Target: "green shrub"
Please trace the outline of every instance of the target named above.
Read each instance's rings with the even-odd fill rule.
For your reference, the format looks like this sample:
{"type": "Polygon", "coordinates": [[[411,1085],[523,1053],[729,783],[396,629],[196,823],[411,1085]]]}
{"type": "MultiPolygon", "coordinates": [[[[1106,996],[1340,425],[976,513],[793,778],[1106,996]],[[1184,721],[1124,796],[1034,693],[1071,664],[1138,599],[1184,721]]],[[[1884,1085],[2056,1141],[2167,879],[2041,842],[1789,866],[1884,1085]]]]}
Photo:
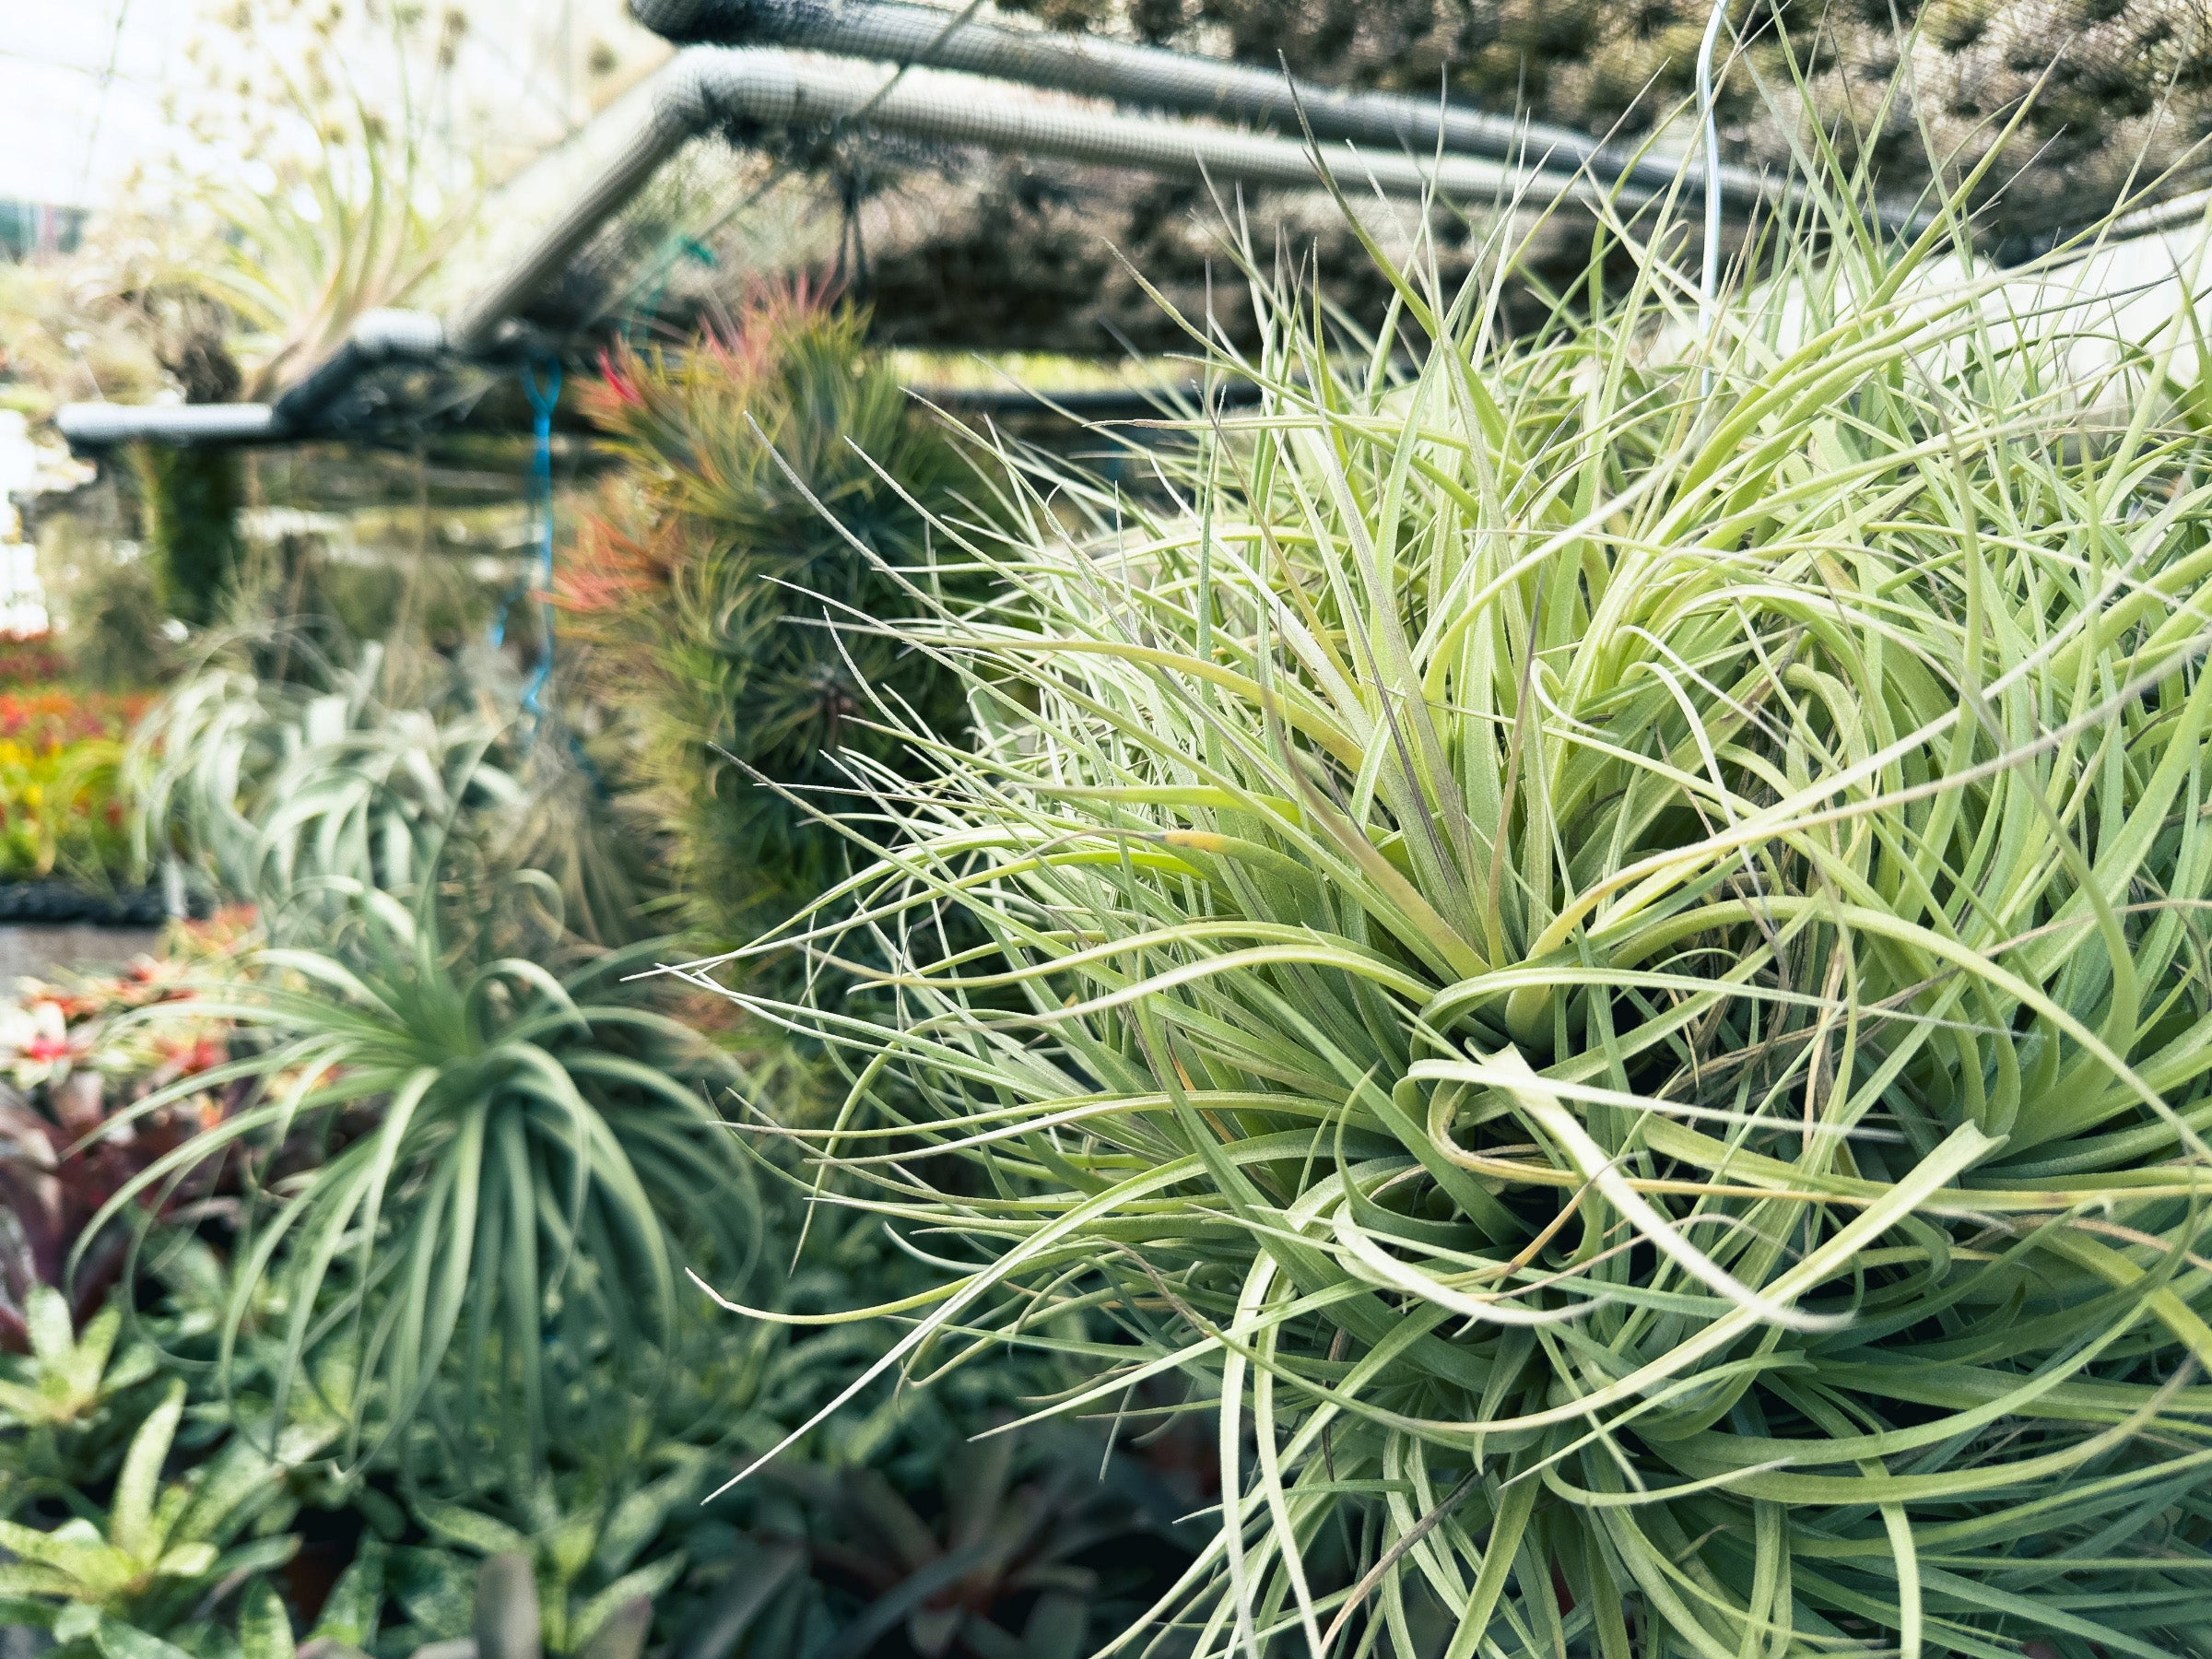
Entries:
{"type": "MultiPolygon", "coordinates": [[[[1161,1371],[1221,1404],[1219,1530],[1175,1598],[1202,1652],[1491,1655],[2006,1654],[2032,1637],[2078,1655],[2206,1653],[2212,1280],[2203,1269],[2211,1096],[2212,445],[2161,418],[2158,386],[2182,332],[2085,352],[2094,316],[2018,329],[1996,276],[1871,243],[1841,211],[1778,241],[1773,286],[1723,305],[1709,357],[1655,261],[1618,298],[1595,279],[1535,334],[1496,339],[1489,294],[1400,289],[1399,333],[1365,344],[1317,336],[1314,296],[1271,289],[1258,411],[1197,431],[1182,512],[1095,498],[1098,535],[967,541],[1008,594],[996,613],[914,629],[966,664],[986,729],[910,794],[877,794],[887,851],[824,904],[823,959],[888,958],[876,990],[798,1017],[869,1067],[821,1155],[908,1230],[948,1235],[935,1306],[900,1303],[900,1362],[1033,1339],[1055,1310],[1093,1310],[1119,1330],[1086,1354],[1093,1381],[1048,1408],[1100,1411],[1161,1371]]],[[[1072,511],[1080,481],[1044,478],[1034,521],[1072,511]]]]}
{"type": "Polygon", "coordinates": [[[758,300],[724,335],[710,334],[683,352],[618,350],[585,406],[630,465],[563,571],[563,599],[596,649],[588,682],[617,723],[620,777],[637,791],[640,819],[665,841],[683,921],[710,949],[745,943],[842,872],[842,844],[779,790],[849,790],[856,768],[894,764],[902,746],[882,729],[887,709],[904,710],[951,739],[966,728],[958,680],[888,632],[862,634],[830,627],[862,618],[890,629],[962,584],[932,568],[928,523],[956,508],[955,485],[969,474],[949,435],[909,401],[895,377],[864,352],[864,317],[785,295],[758,300]]]}

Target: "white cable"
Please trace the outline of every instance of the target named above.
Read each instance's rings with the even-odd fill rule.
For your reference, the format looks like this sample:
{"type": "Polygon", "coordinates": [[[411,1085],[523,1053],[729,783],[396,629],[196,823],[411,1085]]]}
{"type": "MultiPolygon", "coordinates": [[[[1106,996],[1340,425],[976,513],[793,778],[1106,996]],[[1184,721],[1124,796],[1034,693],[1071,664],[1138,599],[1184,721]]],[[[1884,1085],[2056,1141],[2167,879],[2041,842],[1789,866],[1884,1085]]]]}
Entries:
{"type": "Polygon", "coordinates": [[[1723,194],[1712,76],[1712,62],[1720,34],[1725,24],[1728,0],[1714,0],[1697,58],[1696,87],[1700,112],[1704,215],[1703,243],[1700,287],[1701,329],[1706,338],[1707,362],[1701,376],[1701,394],[1710,396],[1712,382],[1710,355],[1717,305],[1723,194]]]}

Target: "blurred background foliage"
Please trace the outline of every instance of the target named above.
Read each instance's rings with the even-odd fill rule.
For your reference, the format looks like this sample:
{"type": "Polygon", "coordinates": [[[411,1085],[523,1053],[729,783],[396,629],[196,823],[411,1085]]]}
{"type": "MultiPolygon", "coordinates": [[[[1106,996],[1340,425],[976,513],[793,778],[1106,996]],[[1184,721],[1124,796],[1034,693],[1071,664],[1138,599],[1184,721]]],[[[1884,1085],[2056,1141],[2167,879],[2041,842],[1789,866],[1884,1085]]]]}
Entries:
{"type": "MultiPolygon", "coordinates": [[[[1937,169],[1947,190],[1998,149],[1973,197],[1993,242],[2094,221],[2127,189],[2181,168],[2186,182],[2205,171],[2200,146],[2212,130],[2211,19],[2195,0],[1759,0],[1729,8],[1730,28],[1746,47],[1717,83],[1724,152],[1735,160],[1785,168],[1809,123],[1835,135],[1845,163],[1877,167],[1889,194],[1907,197],[1937,169]]],[[[1332,81],[1433,94],[1441,88],[1583,132],[1639,138],[1666,129],[1692,93],[1697,48],[1712,8],[1701,0],[1011,0],[1006,9],[1030,13],[1050,27],[1180,45],[1332,81]]],[[[1665,135],[1688,148],[1686,130],[1665,135]]]]}

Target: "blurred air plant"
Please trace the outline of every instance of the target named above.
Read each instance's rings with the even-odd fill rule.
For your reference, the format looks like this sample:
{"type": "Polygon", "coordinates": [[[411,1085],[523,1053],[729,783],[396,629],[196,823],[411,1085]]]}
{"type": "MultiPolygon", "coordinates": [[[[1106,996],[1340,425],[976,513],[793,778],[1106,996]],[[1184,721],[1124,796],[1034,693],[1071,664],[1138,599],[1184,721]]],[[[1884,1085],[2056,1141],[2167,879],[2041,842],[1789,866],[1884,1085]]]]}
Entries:
{"type": "Polygon", "coordinates": [[[643,818],[666,837],[683,915],[700,939],[735,945],[779,921],[843,872],[844,849],[783,792],[841,788],[851,755],[891,762],[899,747],[867,715],[872,699],[890,697],[956,742],[966,720],[958,681],[888,631],[856,637],[832,625],[856,614],[888,621],[973,592],[974,572],[943,568],[927,547],[931,515],[961,513],[960,485],[972,477],[951,437],[910,401],[895,376],[865,349],[865,316],[801,290],[756,294],[726,328],[677,351],[617,349],[584,407],[629,463],[561,571],[561,595],[591,653],[584,674],[618,726],[621,774],[643,818]]]}
{"type": "Polygon", "coordinates": [[[369,309],[411,305],[468,232],[481,196],[481,168],[442,124],[453,105],[452,79],[469,20],[459,6],[373,7],[351,19],[343,6],[292,0],[250,0],[223,18],[227,39],[206,37],[193,43],[208,88],[191,114],[195,135],[220,153],[234,151],[245,161],[198,171],[182,182],[188,202],[213,218],[218,233],[180,260],[171,278],[219,302],[243,328],[238,353],[251,364],[241,393],[264,398],[340,344],[355,319],[369,309]]]}

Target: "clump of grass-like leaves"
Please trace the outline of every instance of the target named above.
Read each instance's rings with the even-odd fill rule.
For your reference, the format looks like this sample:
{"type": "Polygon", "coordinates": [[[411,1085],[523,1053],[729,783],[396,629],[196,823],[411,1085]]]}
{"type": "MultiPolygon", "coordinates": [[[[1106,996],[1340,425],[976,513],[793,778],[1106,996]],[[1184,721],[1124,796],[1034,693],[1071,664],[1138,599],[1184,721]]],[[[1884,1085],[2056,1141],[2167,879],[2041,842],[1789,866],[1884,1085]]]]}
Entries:
{"type": "Polygon", "coordinates": [[[2034,323],[1939,229],[1892,246],[1823,194],[1821,234],[1776,238],[1771,283],[1725,304],[1705,347],[1681,279],[1663,259],[1512,342],[1489,335],[1490,294],[1403,284],[1392,327],[1359,359],[1318,335],[1312,296],[1266,287],[1265,347],[1230,366],[1265,389],[1260,408],[1194,429],[1194,460],[1163,507],[1088,491],[1096,534],[1068,536],[1081,480],[1040,485],[1025,534],[971,547],[1010,595],[991,618],[941,618],[927,643],[968,672],[981,733],[924,789],[871,777],[899,837],[845,820],[880,858],[793,935],[876,986],[833,1008],[772,1008],[841,1044],[860,1068],[846,1117],[815,1142],[844,1195],[914,1230],[950,1270],[893,1355],[919,1374],[1007,1339],[1065,1347],[1095,1380],[1046,1409],[1112,1414],[1145,1377],[1179,1372],[1219,1418],[1219,1534],[1169,1605],[1207,1654],[2013,1654],[2030,1638],[2071,1656],[2212,1653],[2212,1385],[2206,1125],[2212,1124],[2212,445],[2159,417],[2168,336],[2081,351],[2081,312],[2034,323]]]}
{"type": "Polygon", "coordinates": [[[118,1187],[81,1236],[88,1242],[142,1199],[230,1167],[246,1191],[225,1230],[236,1281],[217,1334],[224,1386],[267,1365],[277,1415],[312,1399],[312,1360],[342,1357],[359,1383],[339,1454],[350,1464],[385,1459],[465,1486],[542,1468],[549,1451],[622,1432],[632,1395],[663,1388],[692,1346],[685,1265],[748,1276],[765,1221],[756,1188],[712,1100],[741,1070],[657,1004],[645,975],[666,947],[579,937],[570,922],[608,888],[588,877],[595,828],[573,820],[576,779],[527,751],[487,697],[421,710],[387,703],[379,655],[317,693],[211,671],[175,688],[140,731],[135,765],[142,832],[161,835],[224,895],[253,902],[257,945],[181,980],[190,997],[145,1008],[139,1019],[224,1021],[230,1058],[145,1096],[113,1119],[122,1127],[227,1085],[231,1106],[118,1187]]]}

